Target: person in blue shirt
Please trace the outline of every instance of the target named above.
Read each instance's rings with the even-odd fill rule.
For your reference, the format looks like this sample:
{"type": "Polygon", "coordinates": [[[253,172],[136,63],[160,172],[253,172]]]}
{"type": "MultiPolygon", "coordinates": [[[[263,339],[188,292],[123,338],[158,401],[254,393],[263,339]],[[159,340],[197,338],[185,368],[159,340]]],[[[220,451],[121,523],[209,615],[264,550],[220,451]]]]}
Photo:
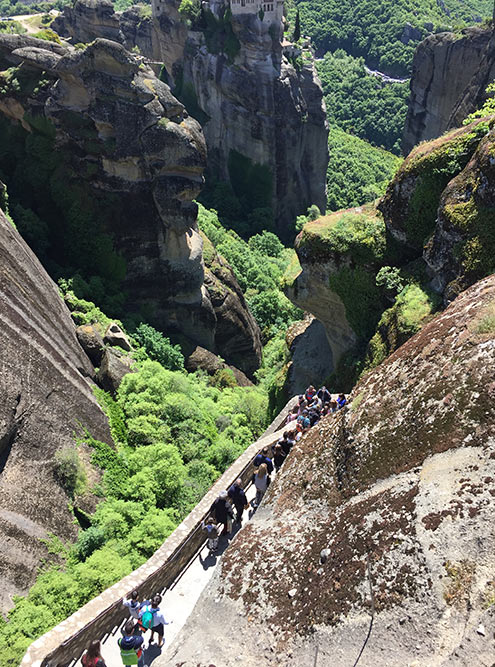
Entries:
{"type": "Polygon", "coordinates": [[[123,665],[136,665],[139,667],[143,667],[144,665],[143,645],[144,641],[143,637],[139,634],[134,634],[135,627],[133,622],[130,619],[124,626],[122,632],[123,636],[118,641],[123,665]]]}
{"type": "Polygon", "coordinates": [[[342,392],[338,397],[337,399],[338,409],[340,409],[344,407],[345,404],[346,406],[346,398],[344,394],[342,392]]]}

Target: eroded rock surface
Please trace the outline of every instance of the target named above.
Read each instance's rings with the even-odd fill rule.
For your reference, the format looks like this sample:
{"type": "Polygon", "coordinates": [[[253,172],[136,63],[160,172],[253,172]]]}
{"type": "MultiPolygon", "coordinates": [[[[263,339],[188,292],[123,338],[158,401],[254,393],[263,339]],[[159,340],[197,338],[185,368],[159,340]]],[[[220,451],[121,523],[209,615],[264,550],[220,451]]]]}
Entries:
{"type": "Polygon", "coordinates": [[[85,427],[96,438],[111,443],[107,420],[93,396],[90,379],[94,369],[77,341],[74,325],[56,287],[26,244],[0,211],[0,341],[1,357],[0,390],[0,500],[1,509],[0,530],[0,605],[3,611],[12,606],[12,595],[25,592],[34,581],[40,560],[47,557],[46,547],[40,540],[54,534],[64,540],[73,540],[77,531],[69,504],[71,500],[55,479],[55,453],[61,449],[75,446],[74,437],[82,434],[85,427]]]}
{"type": "MultiPolygon", "coordinates": [[[[253,164],[267,168],[266,185],[279,230],[283,236],[296,217],[314,203],[324,212],[326,204],[326,168],[328,161],[328,130],[321,86],[313,62],[306,62],[297,70],[282,52],[280,26],[267,20],[260,21],[257,14],[232,17],[233,41],[238,40],[239,52],[232,58],[217,47],[212,49],[204,33],[188,29],[178,12],[178,3],[171,0],[160,2],[153,17],[142,16],[139,9],[132,8],[123,13],[113,13],[109,0],[101,4],[91,0],[78,0],[73,7],[65,7],[63,16],[54,23],[55,30],[79,43],[102,37],[114,39],[130,49],[137,45],[143,55],[155,61],[164,63],[170,83],[180,84],[183,92],[187,89],[192,112],[201,118],[209,154],[209,167],[216,176],[227,181],[233,180],[229,164],[233,151],[253,164]]],[[[225,14],[227,3],[219,2],[209,5],[215,14],[210,26],[225,14]]]]}
{"type": "MultiPolygon", "coordinates": [[[[85,48],[75,49],[23,36],[1,35],[0,53],[5,63],[17,66],[22,86],[10,88],[0,102],[4,122],[20,123],[25,132],[22,143],[32,134],[44,149],[33,153],[30,163],[43,175],[48,175],[45,191],[51,192],[53,207],[61,206],[63,216],[75,206],[91,219],[92,213],[113,249],[114,273],[122,275],[122,290],[127,294],[126,309],[131,312],[149,311],[148,319],[157,329],[184,334],[190,341],[216,352],[218,341],[233,338],[242,349],[255,351],[231,362],[250,373],[259,365],[259,333],[253,320],[251,329],[236,328],[238,322],[229,322],[228,332],[223,333],[204,282],[205,276],[201,241],[196,222],[197,206],[192,202],[202,187],[206,148],[200,126],[150,69],[114,41],[97,39],[85,48]],[[58,160],[50,159],[54,150],[58,160]]],[[[244,303],[238,305],[241,319],[251,317],[244,303]]],[[[227,361],[232,350],[227,341],[225,348],[218,350],[227,361]]],[[[11,141],[19,140],[19,136],[12,132],[11,141]]]]}
{"type": "Polygon", "coordinates": [[[446,310],[359,382],[353,393],[350,410],[326,418],[300,441],[270,488],[260,509],[231,545],[183,631],[158,664],[177,667],[214,663],[217,667],[267,665],[295,666],[317,664],[353,665],[364,646],[360,665],[489,665],[495,646],[490,630],[481,635],[476,629],[493,627],[493,614],[485,612],[488,599],[493,601],[493,569],[495,565],[495,535],[492,518],[495,501],[495,419],[494,398],[495,332],[492,313],[495,306],[495,277],[489,277],[467,290],[446,310]]]}
{"type": "Polygon", "coordinates": [[[403,150],[406,155],[419,142],[438,137],[448,129],[460,125],[466,116],[478,107],[480,102],[484,99],[484,91],[495,75],[495,52],[493,46],[494,35],[492,30],[488,26],[465,29],[462,35],[451,33],[443,33],[429,36],[418,46],[414,57],[411,84],[411,95],[403,138],[403,150]]]}

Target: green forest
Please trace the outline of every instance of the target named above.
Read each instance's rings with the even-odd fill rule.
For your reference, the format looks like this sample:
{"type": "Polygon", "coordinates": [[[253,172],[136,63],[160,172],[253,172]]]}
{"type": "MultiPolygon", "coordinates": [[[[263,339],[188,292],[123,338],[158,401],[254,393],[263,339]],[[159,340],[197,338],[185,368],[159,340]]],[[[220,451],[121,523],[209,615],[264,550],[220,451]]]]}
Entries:
{"type": "Polygon", "coordinates": [[[382,149],[373,147],[367,142],[342,130],[337,126],[330,125],[329,148],[330,157],[327,172],[327,200],[328,210],[332,211],[360,205],[374,200],[383,195],[388,184],[401,163],[401,159],[393,154],[382,149]]]}
{"type": "Polygon", "coordinates": [[[311,38],[320,55],[342,48],[350,55],[364,58],[368,66],[394,76],[407,76],[410,72],[412,59],[415,47],[428,33],[455,30],[492,16],[493,6],[492,0],[454,0],[447,6],[435,0],[379,0],[367,0],[357,3],[352,0],[295,0],[295,5],[300,12],[302,32],[311,38]]]}

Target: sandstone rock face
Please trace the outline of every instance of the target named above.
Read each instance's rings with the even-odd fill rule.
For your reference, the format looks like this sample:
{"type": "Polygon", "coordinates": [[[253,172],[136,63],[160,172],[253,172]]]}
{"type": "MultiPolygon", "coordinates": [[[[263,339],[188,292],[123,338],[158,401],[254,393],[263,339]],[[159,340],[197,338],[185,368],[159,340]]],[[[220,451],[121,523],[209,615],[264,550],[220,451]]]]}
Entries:
{"type": "MultiPolygon", "coordinates": [[[[147,58],[164,63],[171,83],[179,77],[184,84],[192,86],[199,107],[205,117],[203,127],[209,154],[209,167],[222,179],[230,181],[228,165],[231,152],[235,151],[256,164],[268,167],[271,178],[271,202],[279,230],[283,234],[298,214],[303,213],[314,203],[324,212],[326,205],[326,168],[328,161],[328,130],[321,86],[312,63],[305,63],[298,72],[282,54],[278,35],[272,39],[269,22],[260,22],[256,16],[233,17],[233,30],[242,47],[234,62],[229,62],[224,54],[209,53],[203,33],[189,31],[179,14],[175,0],[160,3],[160,14],[152,18],[142,18],[138,10],[131,9],[110,19],[107,15],[110,10],[106,3],[101,8],[95,5],[95,0],[78,0],[73,9],[65,8],[63,17],[54,27],[75,42],[105,37],[119,41],[129,49],[136,45],[147,58]]],[[[225,6],[220,1],[214,9],[218,13],[225,6]]]]}
{"type": "Polygon", "coordinates": [[[482,99],[485,88],[495,77],[495,51],[493,47],[493,31],[488,27],[477,27],[464,30],[462,36],[452,33],[443,33],[427,37],[418,47],[414,56],[411,84],[411,95],[403,138],[403,151],[406,155],[419,142],[437,137],[450,128],[459,126],[465,117],[474,110],[482,99]]]}
{"type": "Polygon", "coordinates": [[[218,371],[228,368],[233,372],[235,379],[239,386],[252,386],[253,384],[244,373],[234,366],[229,366],[220,360],[220,358],[211,352],[199,346],[198,345],[187,358],[185,364],[186,369],[191,372],[201,369],[205,371],[212,376],[218,371]]]}
{"type": "Polygon", "coordinates": [[[426,240],[433,233],[437,220],[437,211],[442,193],[450,181],[462,171],[472,157],[481,141],[493,123],[493,118],[478,120],[467,126],[456,129],[433,141],[424,143],[413,149],[399,169],[378,206],[382,213],[388,230],[399,243],[417,251],[421,251],[426,240]]]}
{"type": "Polygon", "coordinates": [[[319,387],[334,370],[332,352],[328,340],[325,328],[322,323],[309,314],[303,321],[294,323],[287,332],[286,340],[290,353],[291,359],[288,370],[287,389],[289,396],[303,393],[311,383],[319,387]]]}
{"type": "Polygon", "coordinates": [[[99,367],[104,353],[104,343],[103,339],[95,325],[82,325],[77,327],[76,332],[79,343],[87,355],[94,366],[99,367]]]}
{"type": "MultiPolygon", "coordinates": [[[[51,84],[36,95],[13,91],[2,98],[0,111],[11,120],[21,123],[27,131],[36,133],[40,115],[46,122],[60,160],[55,176],[63,183],[54,195],[55,203],[67,190],[98,204],[99,223],[112,240],[115,251],[126,261],[122,288],[128,295],[127,310],[138,312],[144,307],[150,311],[150,321],[157,329],[181,332],[194,343],[215,350],[216,340],[227,338],[219,329],[218,320],[204,284],[202,245],[196,222],[197,207],[193,202],[203,183],[202,173],[207,150],[199,124],[186,113],[182,104],[173,97],[168,86],[155,77],[152,71],[114,41],[97,39],[84,49],[73,49],[26,37],[3,35],[0,39],[0,53],[7,61],[30,71],[44,70],[51,84]]],[[[236,334],[238,341],[253,331],[235,330],[235,324],[229,323],[229,335],[236,334]]],[[[249,358],[236,364],[251,373],[254,361],[249,358]]],[[[228,344],[220,352],[228,362],[231,349],[228,344]]],[[[257,341],[243,341],[244,347],[257,347],[257,341]]],[[[250,318],[247,310],[241,317],[250,318]]]]}
{"type": "Polygon", "coordinates": [[[115,323],[111,323],[106,329],[103,341],[111,346],[117,346],[121,348],[126,351],[131,351],[131,346],[130,342],[128,338],[119,326],[115,323]]]}
{"type": "Polygon", "coordinates": [[[218,323],[216,331],[213,349],[221,356],[230,362],[230,364],[243,370],[250,378],[261,363],[262,346],[259,328],[248,308],[241,289],[230,266],[223,258],[217,255],[215,261],[206,269],[205,278],[205,285],[218,323]]]}
{"type": "Polygon", "coordinates": [[[132,364],[133,360],[129,357],[127,357],[116,349],[105,349],[97,376],[98,384],[106,391],[110,392],[114,397],[123,378],[127,373],[132,372],[132,364]]]}
{"type": "Polygon", "coordinates": [[[12,595],[25,592],[34,581],[40,560],[47,557],[46,547],[39,541],[52,533],[67,541],[75,537],[74,516],[69,508],[70,500],[54,478],[54,454],[61,448],[74,446],[74,434],[82,435],[81,426],[87,428],[94,437],[111,443],[107,420],[94,398],[89,380],[93,373],[93,368],[77,341],[74,325],[56,287],[18,233],[0,211],[0,346],[2,358],[0,380],[0,501],[1,508],[0,535],[2,546],[0,554],[0,606],[5,612],[12,604],[12,595]]]}
{"type": "Polygon", "coordinates": [[[324,326],[335,364],[343,353],[352,348],[357,343],[357,337],[347,320],[345,306],[338,294],[331,290],[328,284],[328,277],[338,271],[338,265],[332,262],[308,262],[303,264],[303,272],[298,278],[294,286],[287,290],[287,295],[293,303],[302,309],[314,315],[324,326]]]}
{"type": "Polygon", "coordinates": [[[188,666],[215,662],[216,667],[284,664],[288,667],[314,664],[352,665],[361,654],[361,665],[490,665],[493,648],[493,609],[486,611],[487,600],[493,600],[495,473],[495,421],[493,367],[495,360],[495,333],[492,316],[495,302],[495,278],[491,276],[463,293],[450,307],[357,384],[348,411],[327,418],[309,432],[292,451],[280,475],[275,478],[259,510],[224,555],[211,582],[182,631],[159,664],[188,666]]]}
{"type": "Polygon", "coordinates": [[[188,54],[184,59],[184,79],[192,82],[200,108],[208,118],[203,127],[209,152],[209,167],[223,179],[228,181],[232,179],[228,166],[233,150],[255,163],[268,167],[272,182],[272,205],[280,234],[284,235],[289,224],[311,204],[316,204],[324,212],[326,205],[326,192],[325,177],[328,160],[326,116],[321,86],[312,63],[305,64],[298,73],[280,51],[280,45],[270,38],[267,25],[261,25],[256,16],[245,16],[241,22],[239,17],[233,18],[233,29],[242,47],[233,64],[229,64],[224,56],[209,53],[200,32],[188,41],[188,54]]]}
{"type": "Polygon", "coordinates": [[[84,2],[77,2],[72,6],[66,6],[63,13],[56,17],[51,26],[57,33],[66,38],[73,38],[77,42],[88,43],[97,38],[103,38],[115,41],[120,41],[121,35],[119,21],[119,17],[115,12],[111,0],[84,0],[84,2]]]}
{"type": "MultiPolygon", "coordinates": [[[[295,247],[302,270],[291,286],[284,289],[289,299],[303,310],[315,316],[324,326],[331,352],[333,369],[335,368],[343,354],[354,347],[360,338],[364,338],[363,331],[356,326],[358,319],[365,315],[364,311],[357,313],[355,308],[350,308],[350,294],[346,304],[336,290],[335,284],[330,281],[342,272],[352,272],[359,268],[359,258],[355,257],[352,246],[340,252],[329,239],[330,230],[342,219],[361,217],[368,219],[370,228],[384,229],[383,221],[379,212],[372,206],[367,205],[333,213],[306,224],[303,230],[296,239],[295,247]],[[351,309],[356,314],[351,325],[350,319],[351,309]]],[[[364,269],[370,275],[374,272],[372,258],[364,269]]]]}

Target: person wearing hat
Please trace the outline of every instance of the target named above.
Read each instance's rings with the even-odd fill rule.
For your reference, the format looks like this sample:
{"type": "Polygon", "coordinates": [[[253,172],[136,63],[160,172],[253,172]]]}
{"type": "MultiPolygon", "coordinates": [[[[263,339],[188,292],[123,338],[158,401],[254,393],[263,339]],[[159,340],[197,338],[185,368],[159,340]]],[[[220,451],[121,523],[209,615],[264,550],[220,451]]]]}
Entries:
{"type": "Polygon", "coordinates": [[[231,527],[234,516],[232,506],[229,500],[227,491],[221,491],[217,499],[213,503],[210,509],[210,512],[214,517],[217,523],[223,524],[224,528],[221,535],[224,535],[230,533],[231,528],[229,528],[229,523],[231,527]]]}

